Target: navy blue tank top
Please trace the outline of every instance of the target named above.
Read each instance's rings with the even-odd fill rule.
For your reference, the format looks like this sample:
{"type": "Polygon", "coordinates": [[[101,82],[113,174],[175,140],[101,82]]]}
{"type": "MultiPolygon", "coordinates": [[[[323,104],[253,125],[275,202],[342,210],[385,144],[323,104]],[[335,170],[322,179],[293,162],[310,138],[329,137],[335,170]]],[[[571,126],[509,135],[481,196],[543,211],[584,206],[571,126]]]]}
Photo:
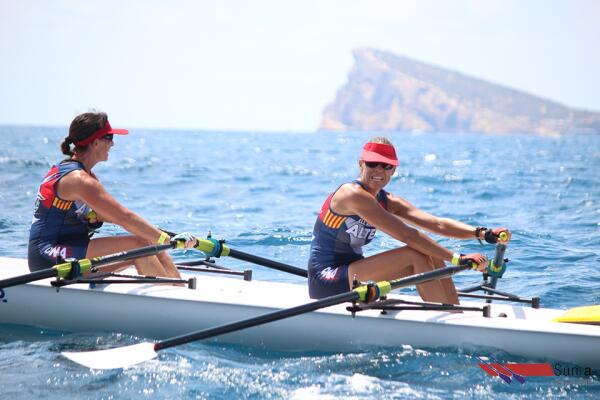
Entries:
{"type": "MultiPolygon", "coordinates": [[[[317,271],[325,268],[348,264],[357,260],[363,258],[362,247],[372,241],[377,229],[358,215],[345,215],[334,212],[330,205],[332,198],[339,188],[339,186],[326,200],[316,221],[314,227],[308,266],[309,270],[317,271]]],[[[387,192],[381,189],[375,198],[383,208],[387,210],[387,192]]],[[[363,184],[358,180],[351,182],[364,188],[363,184]]]]}
{"type": "MultiPolygon", "coordinates": [[[[56,184],[66,175],[77,170],[84,170],[83,164],[75,160],[65,160],[51,168],[40,186],[35,205],[28,246],[28,256],[30,268],[37,269],[51,266],[52,263],[72,257],[81,257],[80,250],[87,248],[91,231],[87,217],[92,208],[79,201],[69,201],[61,199],[56,192],[56,184]],[[40,260],[49,260],[50,264],[40,265],[40,260]]],[[[94,228],[100,227],[97,224],[94,228]]]]}

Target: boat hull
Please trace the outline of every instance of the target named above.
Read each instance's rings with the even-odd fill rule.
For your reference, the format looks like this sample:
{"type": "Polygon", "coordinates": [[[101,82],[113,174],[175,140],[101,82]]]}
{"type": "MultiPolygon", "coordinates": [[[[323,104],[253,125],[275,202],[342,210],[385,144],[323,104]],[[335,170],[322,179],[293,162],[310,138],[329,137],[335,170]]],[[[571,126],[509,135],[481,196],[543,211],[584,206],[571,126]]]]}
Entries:
{"type": "MultiPolygon", "coordinates": [[[[600,326],[551,322],[564,310],[536,309],[512,305],[492,304],[492,317],[486,318],[479,312],[450,313],[435,311],[392,311],[384,314],[376,310],[361,311],[353,319],[344,304],[225,335],[214,340],[222,342],[264,347],[272,350],[346,352],[375,347],[446,347],[498,349],[538,361],[552,359],[570,362],[586,367],[600,368],[600,326]]],[[[120,332],[144,337],[165,338],[215,326],[310,302],[305,285],[258,281],[245,281],[235,278],[198,275],[198,284],[195,290],[167,285],[135,284],[120,284],[98,285],[94,288],[81,284],[63,287],[58,291],[46,280],[4,289],[0,305],[0,323],[18,324],[72,332],[120,332]]],[[[27,273],[24,260],[0,257],[0,279],[27,273]]],[[[414,296],[394,296],[408,300],[415,300],[414,296]]],[[[482,305],[475,302],[463,302],[464,305],[482,305]]]]}

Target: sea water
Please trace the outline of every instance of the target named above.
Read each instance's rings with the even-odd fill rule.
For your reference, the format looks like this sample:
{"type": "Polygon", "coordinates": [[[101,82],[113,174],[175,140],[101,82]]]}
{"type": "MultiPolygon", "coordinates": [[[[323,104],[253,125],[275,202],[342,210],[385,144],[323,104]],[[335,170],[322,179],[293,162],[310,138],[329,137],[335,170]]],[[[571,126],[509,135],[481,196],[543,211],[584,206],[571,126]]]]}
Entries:
{"type": "MultiPolygon", "coordinates": [[[[599,398],[600,389],[599,373],[529,379],[522,385],[493,378],[479,368],[476,356],[492,356],[504,362],[553,362],[545,359],[532,360],[497,351],[451,348],[378,348],[347,353],[283,353],[248,347],[198,342],[163,351],[159,358],[127,370],[91,371],[62,358],[60,351],[124,345],[145,339],[117,333],[88,335],[0,324],[0,399],[64,398],[119,399],[162,398],[192,399],[267,398],[323,399],[340,398],[521,398],[562,397],[599,398]]],[[[600,303],[600,136],[566,136],[555,138],[524,135],[423,134],[390,133],[401,162],[387,189],[430,213],[488,227],[507,226],[514,233],[506,254],[510,262],[498,288],[524,296],[541,296],[543,307],[566,308],[600,303]]],[[[282,133],[134,130],[127,136],[117,136],[108,162],[98,164],[94,170],[108,191],[118,200],[159,227],[226,239],[232,248],[305,268],[313,224],[325,197],[339,185],[357,177],[359,151],[370,135],[362,133],[282,133]]],[[[0,256],[25,258],[29,226],[38,186],[52,164],[62,159],[59,147],[67,128],[0,127],[0,256]]],[[[493,246],[481,247],[477,241],[448,239],[433,235],[436,240],[455,251],[493,253],[493,246]]],[[[303,278],[253,265],[254,279],[306,284],[303,278]]],[[[381,232],[365,250],[367,255],[396,247],[401,244],[381,232]]],[[[468,271],[455,277],[458,288],[471,285],[481,277],[468,271]]],[[[221,259],[222,264],[239,270],[251,267],[233,259],[221,259]]],[[[124,232],[118,227],[106,226],[99,235],[116,235],[124,232]]],[[[198,258],[194,252],[174,252],[176,260],[198,258]]],[[[490,345],[498,338],[489,336],[490,345]]]]}

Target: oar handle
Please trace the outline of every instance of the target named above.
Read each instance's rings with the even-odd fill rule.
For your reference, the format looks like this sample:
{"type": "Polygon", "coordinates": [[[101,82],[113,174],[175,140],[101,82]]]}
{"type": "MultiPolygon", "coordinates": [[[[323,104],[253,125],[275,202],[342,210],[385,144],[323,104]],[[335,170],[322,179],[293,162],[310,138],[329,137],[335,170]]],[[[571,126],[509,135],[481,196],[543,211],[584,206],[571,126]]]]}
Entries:
{"type": "Polygon", "coordinates": [[[488,285],[492,288],[496,288],[497,283],[498,279],[502,277],[506,269],[506,263],[504,262],[504,258],[505,252],[507,248],[506,240],[509,238],[506,232],[501,232],[499,236],[500,240],[496,244],[495,254],[493,259],[488,267],[488,274],[491,278],[490,285],[488,285]]]}

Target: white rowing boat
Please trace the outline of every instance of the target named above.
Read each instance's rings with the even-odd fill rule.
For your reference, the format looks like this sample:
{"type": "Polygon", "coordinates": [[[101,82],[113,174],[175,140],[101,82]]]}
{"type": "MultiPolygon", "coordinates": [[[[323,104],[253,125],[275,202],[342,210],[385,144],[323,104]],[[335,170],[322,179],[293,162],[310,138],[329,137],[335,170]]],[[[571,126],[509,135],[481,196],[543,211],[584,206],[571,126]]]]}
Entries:
{"type": "MultiPolygon", "coordinates": [[[[375,309],[360,311],[353,318],[346,303],[224,335],[211,340],[288,351],[354,351],[371,347],[399,347],[406,344],[415,347],[442,347],[479,348],[478,352],[485,355],[486,349],[497,349],[538,361],[552,359],[571,362],[584,367],[600,368],[600,325],[553,322],[566,311],[507,304],[492,303],[490,317],[485,317],[481,311],[466,311],[459,313],[424,310],[389,310],[384,313],[375,309]]],[[[71,332],[120,332],[152,338],[165,338],[236,321],[310,302],[305,285],[259,281],[247,281],[236,278],[202,275],[198,277],[196,289],[161,285],[136,283],[97,285],[91,289],[90,284],[74,284],[57,289],[46,279],[0,289],[0,323],[25,325],[71,332]]],[[[25,260],[0,257],[0,280],[29,273],[25,260]]],[[[418,301],[417,297],[392,294],[387,299],[418,301]]],[[[482,307],[484,303],[463,300],[463,306],[482,307]]]]}

